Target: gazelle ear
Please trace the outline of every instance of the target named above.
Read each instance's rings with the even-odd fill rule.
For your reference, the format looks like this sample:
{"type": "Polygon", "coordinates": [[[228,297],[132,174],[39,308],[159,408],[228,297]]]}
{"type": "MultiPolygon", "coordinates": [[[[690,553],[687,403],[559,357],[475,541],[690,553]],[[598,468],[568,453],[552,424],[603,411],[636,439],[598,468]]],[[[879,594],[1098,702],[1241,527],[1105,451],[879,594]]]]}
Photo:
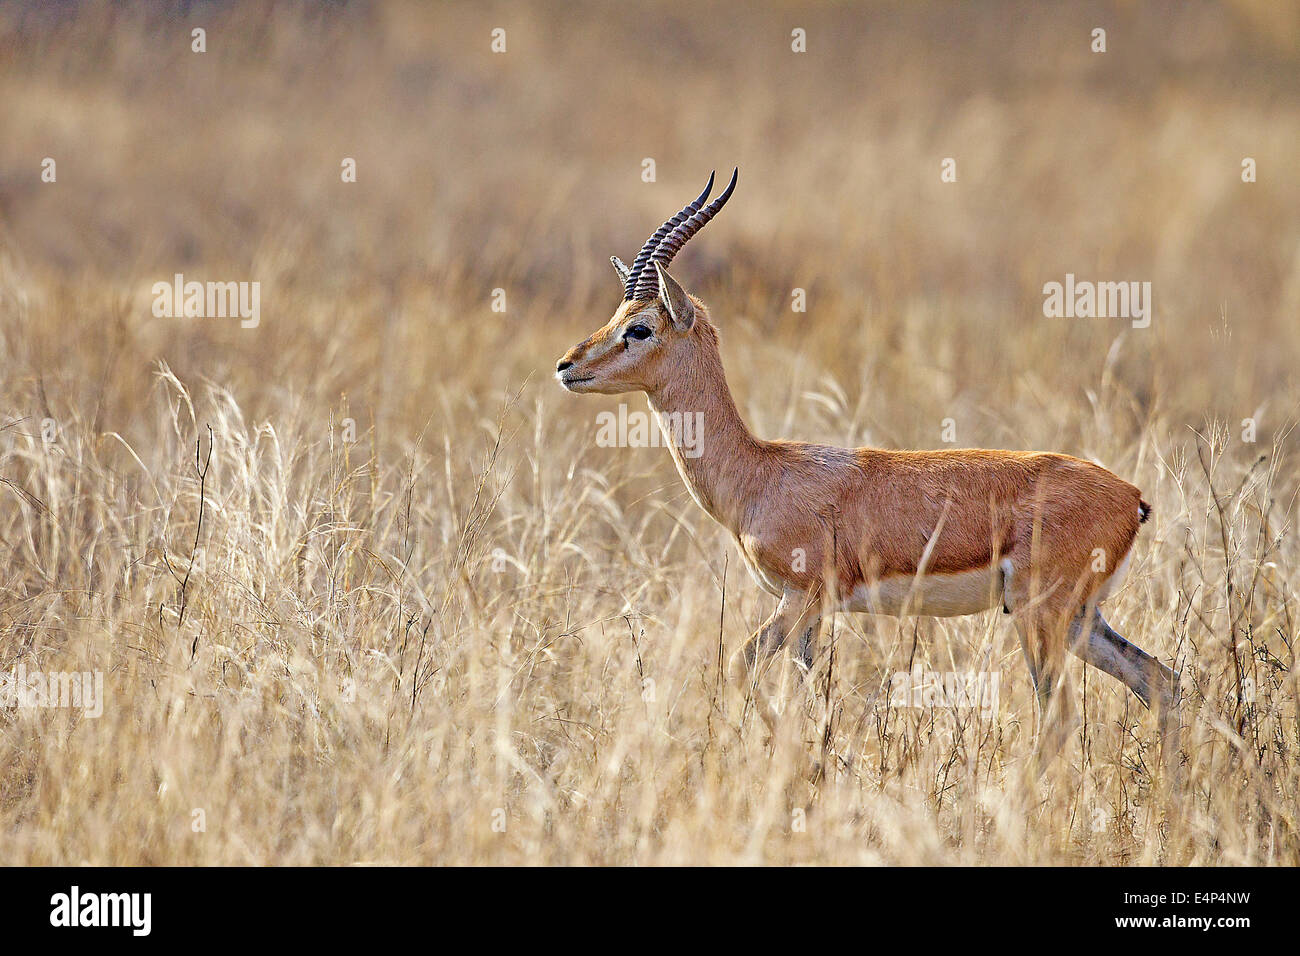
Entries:
{"type": "Polygon", "coordinates": [[[616,256],[611,256],[610,260],[619,276],[620,284],[625,286],[630,275],[630,269],[616,256]]]}
{"type": "Polygon", "coordinates": [[[690,330],[695,317],[694,305],[687,294],[658,261],[653,262],[658,280],[660,298],[667,309],[675,327],[680,331],[690,330]]]}

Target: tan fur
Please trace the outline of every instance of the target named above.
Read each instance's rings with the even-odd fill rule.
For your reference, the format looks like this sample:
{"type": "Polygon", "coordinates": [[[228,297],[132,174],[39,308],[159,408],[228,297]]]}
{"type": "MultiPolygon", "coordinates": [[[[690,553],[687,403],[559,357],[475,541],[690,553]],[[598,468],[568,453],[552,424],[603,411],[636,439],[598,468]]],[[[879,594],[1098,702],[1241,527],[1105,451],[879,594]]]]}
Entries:
{"type": "Polygon", "coordinates": [[[938,583],[931,593],[940,612],[964,613],[974,587],[993,579],[984,608],[1001,603],[1016,614],[1028,660],[1045,709],[1062,677],[1068,625],[1083,606],[1104,597],[1104,585],[1129,554],[1144,508],[1138,489],[1100,466],[1063,454],[988,450],[896,451],[869,448],[849,449],[792,441],[768,441],[753,436],[739,415],[724,375],[717,333],[702,302],[690,296],[694,320],[683,330],[659,301],[624,303],[606,326],[565,354],[557,374],[571,391],[613,393],[644,390],[655,413],[703,413],[704,430],[697,458],[668,441],[679,472],[695,500],[732,534],[760,585],[783,598],[772,619],[752,638],[748,661],[781,647],[792,628],[815,628],[825,587],[833,581],[840,608],[925,611],[924,589],[907,587],[918,575],[938,583]],[[654,330],[653,339],[626,342],[623,331],[637,322],[654,330]],[[899,589],[916,591],[922,602],[898,606],[899,589]]]}

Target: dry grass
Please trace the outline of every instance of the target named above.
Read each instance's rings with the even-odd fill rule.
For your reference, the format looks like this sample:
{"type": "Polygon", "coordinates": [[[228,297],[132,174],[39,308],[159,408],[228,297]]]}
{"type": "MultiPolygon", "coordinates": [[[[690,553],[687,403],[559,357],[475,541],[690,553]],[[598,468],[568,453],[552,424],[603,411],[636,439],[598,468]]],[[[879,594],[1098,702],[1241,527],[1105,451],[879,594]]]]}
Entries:
{"type": "Polygon", "coordinates": [[[1300,301],[1300,94],[1295,4],[797,6],[762,2],[740,15],[661,4],[638,16],[615,5],[277,7],[205,5],[167,17],[95,7],[0,11],[0,669],[104,671],[108,698],[98,720],[70,711],[0,710],[0,831],[4,863],[1300,863],[1295,434],[1300,301]],[[717,664],[771,610],[719,530],[689,500],[663,450],[596,448],[595,415],[618,401],[564,395],[548,374],[557,356],[601,323],[619,300],[607,255],[625,256],[716,167],[743,169],[736,200],[679,260],[674,273],[713,306],[739,407],[759,435],[934,448],[949,417],[962,445],[1055,449],[1097,459],[1141,486],[1156,508],[1109,618],[1135,642],[1184,668],[1186,786],[1171,788],[1156,768],[1153,721],[1115,681],[1073,666],[1086,727],[1033,794],[1013,785],[1032,740],[1033,698],[1012,628],[996,613],[951,621],[840,616],[825,729],[818,702],[796,698],[771,742],[717,664]],[[892,708],[881,687],[912,659],[936,670],[997,669],[1003,692],[995,714],[892,708]],[[1154,324],[1043,318],[1041,285],[1066,274],[1153,282],[1154,324]],[[262,282],[262,324],[153,318],[148,287],[173,275],[262,282]],[[194,451],[214,439],[201,501],[194,451]],[[1094,25],[1108,27],[1109,54],[1087,52],[1094,25]],[[508,54],[488,52],[492,27],[507,27],[508,54]],[[339,182],[341,157],[358,159],[359,183],[339,182]],[[189,52],[191,26],[207,27],[207,54],[189,52]],[[808,30],[808,54],[789,52],[792,27],[808,30]],[[958,158],[958,183],[939,183],[944,156],[958,158]],[[1240,182],[1241,157],[1258,160],[1259,182],[1240,182]],[[57,184],[39,182],[42,157],[57,159],[57,184]],[[644,156],[658,160],[658,183],[639,182],[644,156]],[[809,312],[789,311],[794,286],[808,290],[809,312]],[[1258,442],[1242,442],[1242,419],[1258,421],[1258,442]],[[494,288],[506,289],[508,312],[490,311],[494,288]]]}

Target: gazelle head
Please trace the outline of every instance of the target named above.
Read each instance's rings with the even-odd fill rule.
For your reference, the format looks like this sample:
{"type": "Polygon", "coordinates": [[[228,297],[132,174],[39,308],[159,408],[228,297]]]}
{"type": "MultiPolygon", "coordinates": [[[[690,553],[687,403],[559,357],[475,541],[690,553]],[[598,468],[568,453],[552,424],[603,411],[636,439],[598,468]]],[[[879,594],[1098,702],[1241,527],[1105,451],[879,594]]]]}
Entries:
{"type": "Polygon", "coordinates": [[[702,194],[655,230],[628,268],[618,257],[610,258],[625,289],[623,302],[606,325],[569,350],[557,364],[557,379],[569,391],[615,394],[638,390],[653,393],[682,365],[683,352],[693,349],[697,310],[703,312],[703,304],[686,293],[665,268],[685,243],[713,218],[732,195],[739,175],[736,169],[723,193],[705,206],[715,180],[712,174],[702,194]]]}

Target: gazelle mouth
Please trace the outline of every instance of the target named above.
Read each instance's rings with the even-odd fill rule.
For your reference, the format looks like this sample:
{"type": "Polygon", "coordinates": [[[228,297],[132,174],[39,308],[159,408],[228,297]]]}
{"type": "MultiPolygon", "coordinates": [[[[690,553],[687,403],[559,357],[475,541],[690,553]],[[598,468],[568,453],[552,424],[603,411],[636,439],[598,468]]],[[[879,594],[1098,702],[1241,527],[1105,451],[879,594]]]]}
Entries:
{"type": "Polygon", "coordinates": [[[596,376],[562,376],[560,380],[563,386],[567,388],[593,380],[596,376]]]}

